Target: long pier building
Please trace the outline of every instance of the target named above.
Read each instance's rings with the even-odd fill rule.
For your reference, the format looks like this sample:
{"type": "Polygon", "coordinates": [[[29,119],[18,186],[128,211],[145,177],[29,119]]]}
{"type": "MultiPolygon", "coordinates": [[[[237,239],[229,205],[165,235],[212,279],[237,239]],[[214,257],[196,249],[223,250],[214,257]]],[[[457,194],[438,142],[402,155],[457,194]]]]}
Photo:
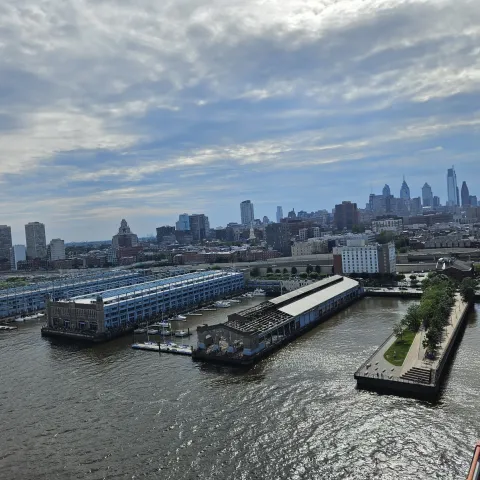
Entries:
{"type": "Polygon", "coordinates": [[[142,272],[134,271],[122,271],[117,270],[92,274],[74,276],[36,283],[21,287],[8,288],[0,291],[0,318],[16,315],[31,313],[45,308],[47,296],[57,300],[124,286],[133,285],[156,279],[152,276],[146,276],[142,272]]]}
{"type": "Polygon", "coordinates": [[[242,273],[231,271],[203,271],[118,288],[58,301],[48,300],[47,305],[47,326],[42,329],[42,334],[48,336],[57,336],[97,342],[107,340],[131,330],[136,325],[160,314],[178,311],[213,299],[229,295],[244,289],[244,277],[242,273]]]}
{"type": "Polygon", "coordinates": [[[211,362],[244,365],[249,365],[259,360],[280,346],[301,335],[333,314],[339,311],[363,296],[363,289],[358,282],[346,277],[336,275],[267,301],[239,313],[229,315],[226,323],[209,326],[197,327],[198,343],[193,355],[193,359],[211,362]]]}

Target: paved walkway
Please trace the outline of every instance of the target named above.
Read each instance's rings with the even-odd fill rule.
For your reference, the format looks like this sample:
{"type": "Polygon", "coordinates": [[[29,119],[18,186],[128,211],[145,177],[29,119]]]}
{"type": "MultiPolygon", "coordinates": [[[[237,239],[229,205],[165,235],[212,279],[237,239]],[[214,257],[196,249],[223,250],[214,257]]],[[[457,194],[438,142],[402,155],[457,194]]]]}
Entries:
{"type": "Polygon", "coordinates": [[[400,377],[409,370],[414,367],[426,369],[433,369],[437,368],[443,352],[446,347],[468,304],[464,302],[458,293],[455,299],[456,302],[452,310],[449,322],[442,337],[441,343],[439,346],[437,358],[434,360],[425,359],[425,350],[422,344],[425,336],[425,332],[423,326],[414,339],[402,366],[397,367],[385,360],[384,354],[388,349],[396,340],[393,334],[387,341],[370,359],[366,366],[358,372],[361,375],[366,375],[370,377],[388,378],[391,377],[400,377]]]}

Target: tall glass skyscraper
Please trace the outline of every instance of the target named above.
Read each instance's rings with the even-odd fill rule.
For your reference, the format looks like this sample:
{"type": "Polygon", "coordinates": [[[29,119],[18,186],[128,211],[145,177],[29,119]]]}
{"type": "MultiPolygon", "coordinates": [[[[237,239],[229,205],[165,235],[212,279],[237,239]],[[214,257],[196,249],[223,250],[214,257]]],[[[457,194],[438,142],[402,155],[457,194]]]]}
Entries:
{"type": "Polygon", "coordinates": [[[409,200],[410,198],[410,189],[404,178],[403,181],[400,191],[400,198],[404,200],[409,200]]]}
{"type": "Polygon", "coordinates": [[[460,202],[459,201],[459,196],[456,173],[453,165],[452,168],[447,170],[447,206],[458,206],[460,202]]]}
{"type": "Polygon", "coordinates": [[[423,187],[422,188],[422,194],[423,206],[426,207],[433,207],[433,195],[431,187],[428,183],[425,183],[423,187]]]}
{"type": "Polygon", "coordinates": [[[253,223],[254,219],[254,208],[253,204],[250,200],[246,200],[242,202],[241,202],[240,206],[241,216],[241,223],[244,225],[250,225],[253,223]]]}

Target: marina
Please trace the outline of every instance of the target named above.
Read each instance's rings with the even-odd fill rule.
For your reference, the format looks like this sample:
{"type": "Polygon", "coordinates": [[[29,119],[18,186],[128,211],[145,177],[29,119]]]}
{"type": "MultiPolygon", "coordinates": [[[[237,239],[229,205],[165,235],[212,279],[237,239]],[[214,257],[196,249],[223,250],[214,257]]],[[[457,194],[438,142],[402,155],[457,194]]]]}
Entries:
{"type": "Polygon", "coordinates": [[[171,342],[163,343],[159,343],[149,341],[145,342],[139,343],[134,343],[132,346],[133,349],[138,350],[143,350],[164,353],[169,353],[173,354],[191,356],[192,354],[192,348],[188,345],[181,345],[171,342]]]}

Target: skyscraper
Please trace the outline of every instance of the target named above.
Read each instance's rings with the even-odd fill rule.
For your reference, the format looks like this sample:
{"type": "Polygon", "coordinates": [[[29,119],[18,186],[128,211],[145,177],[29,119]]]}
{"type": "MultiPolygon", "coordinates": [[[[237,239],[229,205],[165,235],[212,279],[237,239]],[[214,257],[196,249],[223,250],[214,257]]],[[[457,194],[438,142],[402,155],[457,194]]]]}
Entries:
{"type": "Polygon", "coordinates": [[[470,206],[470,196],[468,187],[466,183],[466,181],[463,181],[461,189],[461,202],[462,206],[470,206]]]}
{"type": "Polygon", "coordinates": [[[409,187],[404,178],[403,181],[400,191],[400,198],[404,200],[409,200],[410,198],[410,191],[409,187]]]}
{"type": "Polygon", "coordinates": [[[12,244],[11,227],[6,225],[0,225],[0,270],[5,270],[10,269],[10,249],[12,248],[12,244]]]}
{"type": "MultiPolygon", "coordinates": [[[[119,228],[118,233],[112,237],[112,248],[117,249],[123,247],[129,248],[132,247],[136,247],[138,244],[138,238],[136,234],[132,233],[130,228],[127,223],[125,219],[122,219],[121,224],[119,228]]],[[[28,244],[27,246],[27,255],[28,253],[28,244]]]]}
{"type": "Polygon", "coordinates": [[[429,184],[427,183],[426,182],[422,188],[422,198],[423,206],[426,207],[433,207],[433,195],[432,190],[429,184]]]}
{"type": "Polygon", "coordinates": [[[342,203],[335,206],[334,216],[334,220],[335,226],[339,231],[344,229],[351,230],[354,226],[358,225],[358,221],[359,217],[358,213],[357,204],[349,201],[343,201],[342,203]]]}
{"type": "Polygon", "coordinates": [[[283,210],[282,206],[277,206],[276,215],[276,222],[279,223],[283,218],[283,210]]]}
{"type": "Polygon", "coordinates": [[[241,202],[240,206],[241,220],[241,224],[246,225],[251,225],[254,219],[254,208],[253,204],[250,200],[246,200],[242,202],[241,202]]]}
{"type": "Polygon", "coordinates": [[[477,207],[478,205],[478,201],[477,196],[473,195],[474,196],[470,196],[470,206],[477,207]]]}
{"type": "Polygon", "coordinates": [[[45,230],[45,224],[38,222],[31,222],[25,225],[26,242],[26,248],[27,258],[32,259],[45,259],[47,256],[47,250],[45,230]]]}
{"type": "Polygon", "coordinates": [[[50,242],[48,249],[49,253],[50,260],[54,261],[59,260],[63,260],[66,258],[65,253],[65,247],[64,240],[60,239],[52,239],[50,242]]]}
{"type": "Polygon", "coordinates": [[[447,206],[458,206],[459,204],[458,192],[457,179],[454,167],[453,165],[452,168],[447,170],[447,206]]]}
{"type": "Polygon", "coordinates": [[[189,215],[186,213],[184,213],[179,215],[179,219],[176,223],[176,230],[179,231],[188,231],[190,230],[190,226],[189,215]]]}
{"type": "Polygon", "coordinates": [[[391,190],[389,185],[387,184],[385,184],[384,188],[383,186],[382,195],[385,197],[389,197],[391,194],[391,190]]]}
{"type": "Polygon", "coordinates": [[[440,198],[438,196],[434,196],[433,199],[433,207],[435,208],[440,207],[440,198]]]}
{"type": "Polygon", "coordinates": [[[207,216],[203,214],[194,214],[189,216],[190,228],[191,233],[194,242],[200,242],[204,241],[207,237],[209,233],[210,227],[209,221],[207,216]]]}
{"type": "Polygon", "coordinates": [[[18,262],[27,260],[26,259],[26,249],[24,245],[13,245],[10,251],[10,257],[11,269],[13,270],[17,270],[18,268],[18,262]]]}

